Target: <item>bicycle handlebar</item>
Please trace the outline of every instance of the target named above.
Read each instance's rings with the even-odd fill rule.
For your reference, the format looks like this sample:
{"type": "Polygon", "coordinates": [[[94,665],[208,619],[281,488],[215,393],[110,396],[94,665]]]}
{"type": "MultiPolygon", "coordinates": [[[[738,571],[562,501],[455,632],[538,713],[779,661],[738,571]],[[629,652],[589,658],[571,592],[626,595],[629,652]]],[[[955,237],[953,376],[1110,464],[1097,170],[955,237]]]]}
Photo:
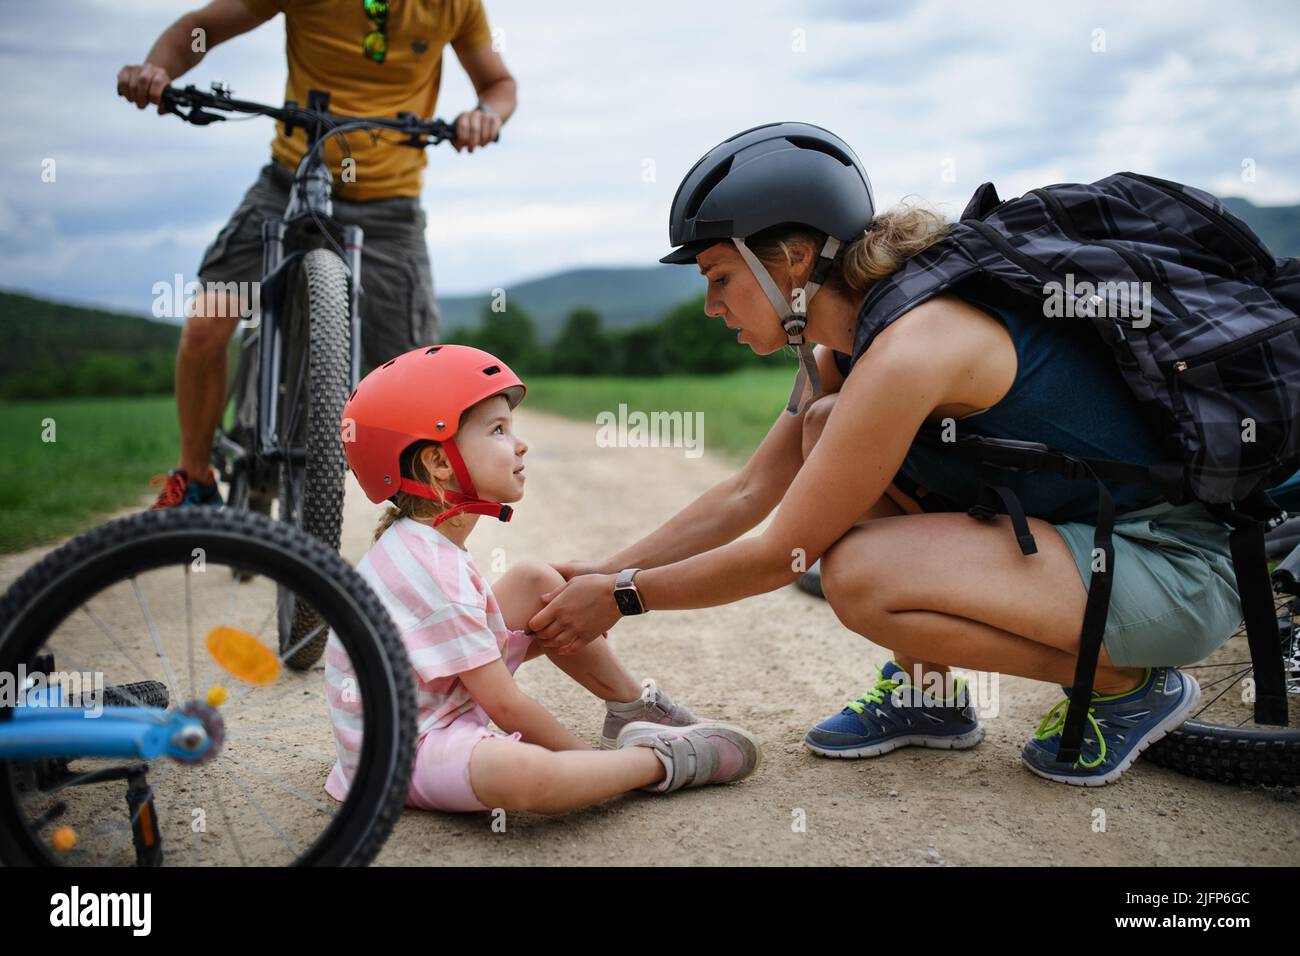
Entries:
{"type": "MultiPolygon", "coordinates": [[[[422,148],[445,141],[457,142],[455,125],[439,119],[422,120],[410,112],[399,113],[394,117],[366,117],[342,115],[298,105],[295,101],[288,101],[280,108],[254,102],[234,99],[218,84],[214,83],[212,93],[201,91],[191,84],[182,89],[172,86],[164,87],[160,99],[160,106],[192,125],[205,125],[226,120],[225,116],[206,111],[211,109],[264,115],[276,119],[285,124],[286,134],[291,134],[296,126],[309,127],[314,123],[322,124],[324,132],[339,131],[343,128],[382,128],[405,134],[409,138],[396,144],[422,148]]],[[[492,142],[500,139],[499,132],[492,142]]]]}

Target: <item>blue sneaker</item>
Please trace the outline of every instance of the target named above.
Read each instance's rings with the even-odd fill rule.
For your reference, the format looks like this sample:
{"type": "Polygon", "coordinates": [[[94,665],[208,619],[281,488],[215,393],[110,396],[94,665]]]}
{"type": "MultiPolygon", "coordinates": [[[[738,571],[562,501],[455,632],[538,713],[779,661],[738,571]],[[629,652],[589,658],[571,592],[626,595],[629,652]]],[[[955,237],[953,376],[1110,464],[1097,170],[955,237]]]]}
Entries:
{"type": "Polygon", "coordinates": [[[874,687],[848,705],[838,714],[828,718],[811,729],[804,739],[804,745],[814,753],[827,757],[852,758],[875,757],[909,745],[943,749],[965,749],[977,745],[985,736],[985,729],[975,715],[966,683],[959,678],[952,703],[941,703],[931,694],[926,696],[908,680],[906,672],[892,660],[882,670],[874,687]]]}
{"type": "Polygon", "coordinates": [[[1089,710],[1080,757],[1071,767],[1056,761],[1069,704],[1068,695],[1047,714],[1023,749],[1022,760],[1033,773],[1050,780],[1079,786],[1101,786],[1115,781],[1146,748],[1182,723],[1200,698],[1200,688],[1195,679],[1171,667],[1148,668],[1142,684],[1136,689],[1121,695],[1101,696],[1094,692],[1089,710]]]}
{"type": "Polygon", "coordinates": [[[172,468],[164,475],[156,475],[149,481],[152,487],[163,486],[151,510],[157,510],[180,506],[202,505],[221,507],[224,503],[214,474],[211,482],[203,482],[192,480],[184,469],[172,468]]]}

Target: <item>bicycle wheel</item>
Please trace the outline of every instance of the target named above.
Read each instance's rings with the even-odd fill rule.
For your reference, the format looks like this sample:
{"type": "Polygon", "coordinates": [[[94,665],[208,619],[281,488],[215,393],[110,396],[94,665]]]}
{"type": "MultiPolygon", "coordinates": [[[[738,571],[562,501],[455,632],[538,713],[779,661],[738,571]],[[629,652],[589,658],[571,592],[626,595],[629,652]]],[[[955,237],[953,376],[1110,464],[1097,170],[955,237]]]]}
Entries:
{"type": "Polygon", "coordinates": [[[1300,785],[1300,658],[1300,600],[1286,593],[1275,593],[1279,646],[1287,676],[1287,689],[1291,699],[1289,727],[1254,725],[1251,690],[1253,669],[1244,625],[1207,660],[1180,669],[1190,672],[1202,684],[1202,698],[1193,717],[1150,746],[1144,755],[1158,765],[1201,779],[1227,783],[1292,787],[1300,785]]]}
{"type": "MultiPolygon", "coordinates": [[[[126,863],[364,865],[377,854],[405,803],[414,752],[416,709],[410,664],[386,609],[363,579],[336,552],[292,527],[252,513],[200,508],[138,512],[68,541],[28,570],[0,598],[0,673],[13,674],[47,660],[69,670],[50,680],[67,685],[69,674],[101,674],[124,695],[161,682],[172,705],[159,718],[200,705],[216,747],[201,762],[75,757],[62,761],[0,762],[0,859],[7,864],[119,865],[126,863]],[[290,587],[299,601],[311,605],[346,656],[351,685],[327,684],[319,671],[304,675],[278,666],[253,673],[213,635],[242,634],[241,654],[261,648],[263,659],[283,663],[276,636],[260,637],[275,615],[277,587],[290,587]],[[330,713],[345,699],[361,731],[346,745],[358,755],[350,789],[341,803],[321,791],[338,755],[330,713]],[[212,568],[250,568],[259,576],[249,584],[212,568]]],[[[6,702],[0,721],[14,718],[6,702]]]]}
{"type": "MultiPolygon", "coordinates": [[[[287,329],[280,428],[281,440],[289,447],[305,449],[303,462],[287,460],[281,464],[279,499],[280,519],[303,529],[336,552],[340,545],[347,464],[340,433],[342,410],[350,389],[350,353],[351,341],[349,279],[345,264],[330,250],[315,249],[305,255],[286,309],[287,329]]],[[[318,620],[308,607],[298,605],[291,594],[284,593],[280,608],[282,650],[299,647],[286,661],[295,669],[307,669],[318,660],[325,647],[325,635],[303,641],[306,636],[317,631],[318,620]]]]}

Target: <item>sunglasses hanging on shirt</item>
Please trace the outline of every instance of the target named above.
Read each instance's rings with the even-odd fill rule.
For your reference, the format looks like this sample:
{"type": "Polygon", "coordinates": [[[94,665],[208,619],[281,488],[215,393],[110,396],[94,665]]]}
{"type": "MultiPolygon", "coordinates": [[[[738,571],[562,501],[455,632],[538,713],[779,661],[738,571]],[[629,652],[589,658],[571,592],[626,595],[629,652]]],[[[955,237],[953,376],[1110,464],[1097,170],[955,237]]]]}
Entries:
{"type": "Polygon", "coordinates": [[[375,23],[376,27],[365,34],[363,41],[363,56],[377,63],[383,63],[387,52],[387,22],[390,4],[389,0],[362,0],[365,14],[375,23]]]}

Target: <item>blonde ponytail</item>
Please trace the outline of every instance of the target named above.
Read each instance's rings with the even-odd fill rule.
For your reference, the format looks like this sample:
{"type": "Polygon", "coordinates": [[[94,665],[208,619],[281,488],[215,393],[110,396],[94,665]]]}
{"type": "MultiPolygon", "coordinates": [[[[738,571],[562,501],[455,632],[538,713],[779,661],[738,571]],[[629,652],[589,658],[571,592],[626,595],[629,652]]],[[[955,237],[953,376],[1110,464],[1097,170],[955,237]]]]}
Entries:
{"type": "MultiPolygon", "coordinates": [[[[874,281],[887,277],[902,267],[908,259],[947,236],[950,226],[939,213],[923,206],[904,202],[893,208],[876,215],[863,235],[849,244],[827,277],[824,287],[846,296],[862,296],[874,281]]],[[[825,240],[825,234],[806,226],[790,224],[769,228],[746,239],[747,244],[761,261],[770,266],[793,267],[796,260],[793,247],[794,243],[806,243],[815,258],[825,240]]]]}

